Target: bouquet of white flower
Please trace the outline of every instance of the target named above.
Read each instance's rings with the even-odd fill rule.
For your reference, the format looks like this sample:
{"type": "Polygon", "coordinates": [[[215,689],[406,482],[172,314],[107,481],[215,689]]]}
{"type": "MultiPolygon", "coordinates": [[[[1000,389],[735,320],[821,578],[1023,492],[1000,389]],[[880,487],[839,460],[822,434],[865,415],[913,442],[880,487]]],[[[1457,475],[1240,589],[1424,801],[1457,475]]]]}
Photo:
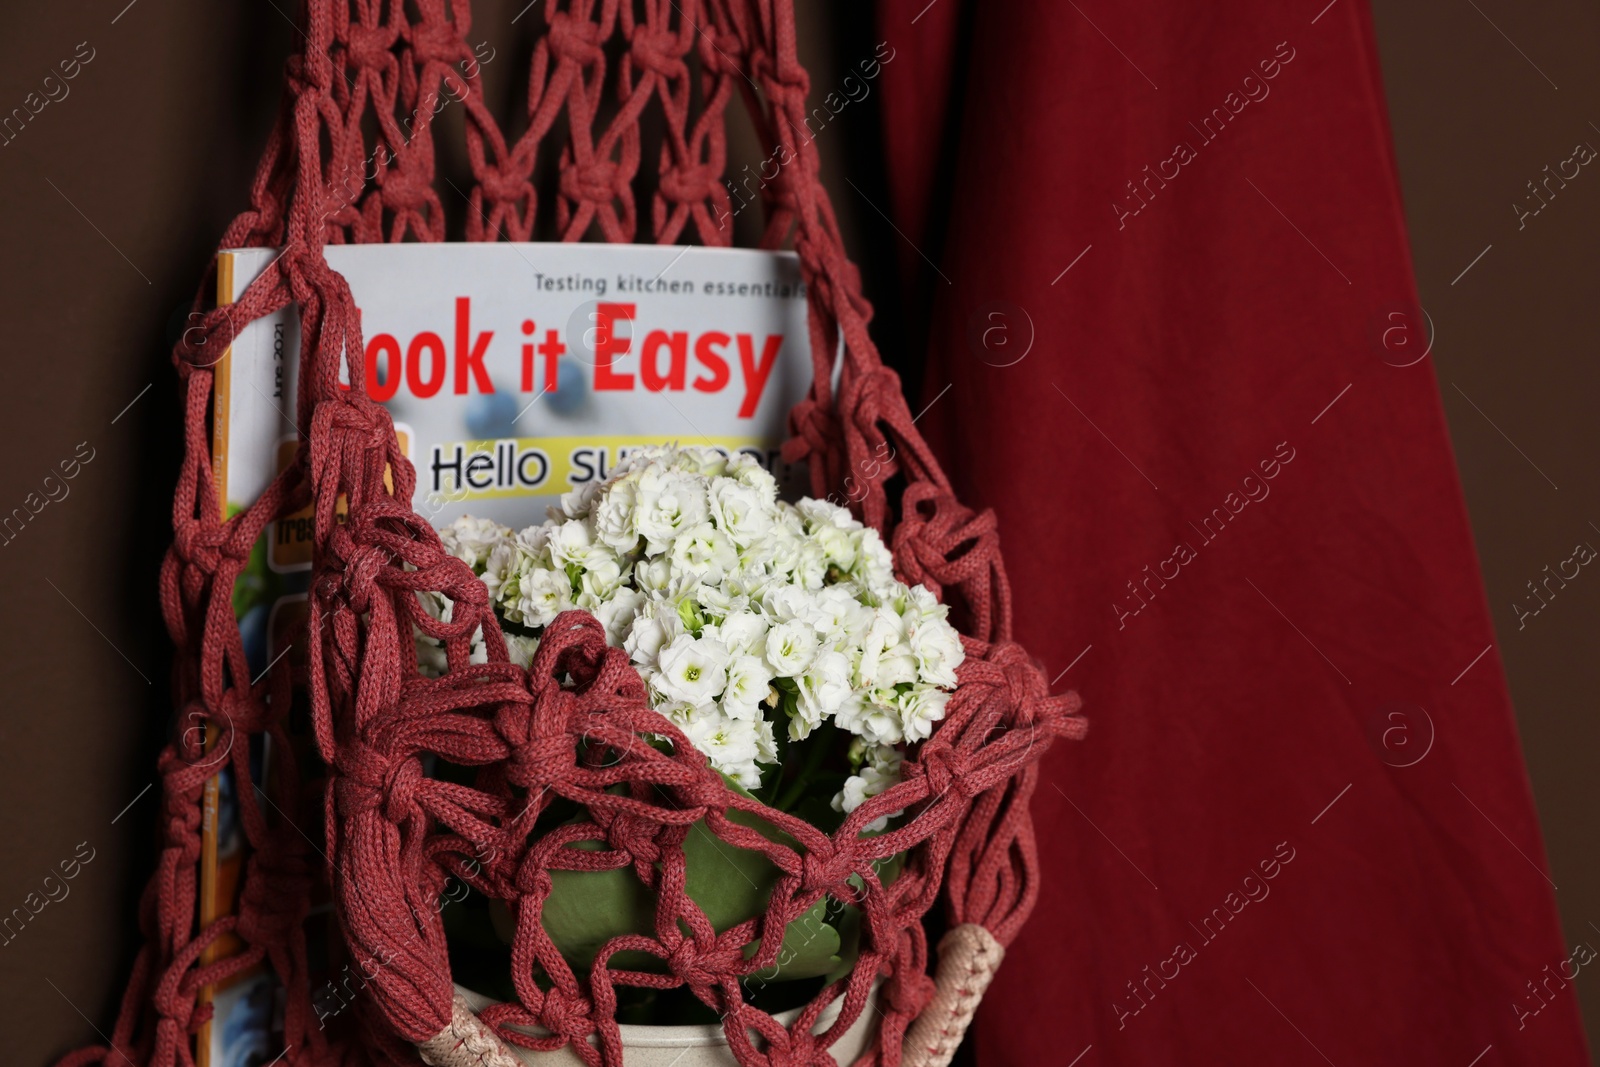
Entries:
{"type": "MultiPolygon", "coordinates": [[[[902,747],[927,739],[944,712],[965,650],[942,605],[923,587],[896,581],[891,554],[877,533],[834,504],[815,500],[780,501],[773,477],[748,455],[728,458],[713,449],[666,447],[632,451],[605,481],[565,495],[546,523],[519,531],[475,518],[461,518],[440,533],[447,550],[471,566],[487,587],[513,662],[528,667],[544,630],[563,611],[581,607],[600,620],[609,644],[626,650],[656,710],[676,725],[732,786],[831,833],[851,811],[901,780],[902,747]]],[[[542,922],[570,964],[582,969],[613,936],[652,930],[653,903],[624,868],[606,872],[556,871],[542,922]]],[[[727,848],[699,827],[685,842],[690,894],[720,930],[760,913],[780,872],[761,854],[727,848]]],[[[855,958],[858,918],[851,906],[827,899],[788,929],[777,967],[756,976],[755,992],[774,982],[846,974],[855,958]]],[[[456,918],[461,972],[491,991],[499,979],[478,966],[495,953],[485,932],[456,918]]],[[[416,646],[424,674],[444,673],[444,645],[417,629],[416,646]]],[[[683,1020],[698,1002],[639,1004],[633,1018],[683,1020]]],[[[420,593],[430,615],[449,622],[453,604],[438,594],[420,593]]],[[[495,906],[489,913],[502,938],[510,937],[510,913],[495,906]]],[[[766,821],[731,813],[776,840],[783,836],[766,821]]],[[[883,832],[899,812],[869,822],[866,833],[883,832]]],[[[481,630],[474,638],[472,660],[487,660],[481,630]]],[[[878,868],[885,883],[899,871],[899,859],[878,868]]],[[[586,814],[557,808],[550,817],[582,821],[586,814]]]]}
{"type": "MultiPolygon", "coordinates": [[[[943,712],[964,654],[959,637],[931,592],[895,580],[891,555],[875,530],[863,527],[846,509],[818,500],[780,501],[773,477],[748,454],[728,458],[711,448],[660,447],[632,451],[607,480],[566,494],[547,522],[517,532],[495,523],[463,516],[440,533],[447,550],[470,565],[488,587],[514,661],[530,663],[542,629],[567,608],[590,610],[605,627],[609,643],[626,649],[648,687],[652,706],[678,726],[720,773],[786,811],[809,794],[829,753],[821,743],[807,752],[794,749],[827,723],[851,737],[847,755],[852,772],[831,799],[832,809],[846,814],[899,780],[900,746],[926,739],[943,712]]],[[[417,631],[418,654],[425,671],[444,670],[443,645],[417,631]]],[[[451,604],[437,594],[423,593],[431,613],[448,621],[451,604]]],[[[473,659],[484,659],[479,634],[473,659]]]]}

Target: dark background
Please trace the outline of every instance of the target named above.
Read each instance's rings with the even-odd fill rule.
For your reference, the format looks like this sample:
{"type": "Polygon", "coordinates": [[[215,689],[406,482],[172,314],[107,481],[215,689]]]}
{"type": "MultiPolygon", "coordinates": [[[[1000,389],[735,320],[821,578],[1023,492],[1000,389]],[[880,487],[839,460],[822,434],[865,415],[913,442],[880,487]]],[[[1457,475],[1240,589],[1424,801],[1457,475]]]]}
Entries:
{"type": "MultiPolygon", "coordinates": [[[[170,715],[163,686],[170,654],[154,598],[156,571],[170,531],[169,503],[178,460],[178,409],[167,347],[219,234],[238,209],[275,106],[281,60],[293,41],[289,0],[251,0],[239,5],[116,0],[14,6],[0,35],[0,112],[7,112],[84,42],[94,51],[62,100],[49,104],[0,154],[0,239],[4,244],[5,373],[0,394],[0,512],[8,512],[85,442],[95,458],[0,555],[7,609],[1,612],[0,810],[8,817],[0,912],[15,906],[82,843],[94,852],[64,900],[52,904],[0,951],[0,990],[12,1028],[10,1062],[37,1064],[108,1029],[134,943],[134,903],[149,871],[160,802],[152,767],[170,715]]],[[[1525,589],[1585,540],[1600,546],[1595,295],[1600,179],[1586,168],[1520,229],[1513,203],[1535,204],[1526,188],[1585,142],[1599,147],[1600,10],[1568,0],[1521,8],[1499,0],[1374,0],[1374,8],[1422,301],[1436,328],[1435,361],[1548,847],[1568,944],[1600,944],[1600,872],[1591,843],[1599,820],[1591,786],[1600,742],[1594,695],[1600,682],[1600,579],[1581,574],[1535,617],[1520,619],[1513,604],[1537,605],[1525,589]]],[[[835,195],[852,245],[863,257],[881,331],[898,323],[892,233],[854,197],[835,195]]],[[[809,5],[802,50],[818,82],[870,31],[866,5],[809,5]]],[[[869,194],[875,189],[876,97],[845,115],[825,176],[836,191],[846,170],[869,194]]],[[[475,35],[497,42],[517,3],[478,3],[475,35]]],[[[1592,1033],[1600,1026],[1600,990],[1582,976],[1575,982],[1592,1033]]],[[[485,77],[509,79],[515,56],[485,77]]]]}

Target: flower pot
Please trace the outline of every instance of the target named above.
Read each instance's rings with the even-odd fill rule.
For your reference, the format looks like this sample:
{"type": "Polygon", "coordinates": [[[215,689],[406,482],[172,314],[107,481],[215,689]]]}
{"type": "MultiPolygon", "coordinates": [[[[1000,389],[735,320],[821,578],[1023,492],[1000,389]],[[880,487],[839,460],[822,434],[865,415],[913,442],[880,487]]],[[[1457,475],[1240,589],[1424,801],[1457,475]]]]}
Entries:
{"type": "MultiPolygon", "coordinates": [[[[455,1020],[446,1032],[419,1047],[423,1061],[435,1067],[518,1067],[584,1067],[584,1061],[569,1045],[552,1052],[533,1051],[506,1044],[476,1018],[476,1013],[495,1003],[488,998],[457,985],[455,1020]]],[[[659,1025],[620,1025],[625,1067],[739,1067],[719,1025],[657,1026],[659,1025]]],[[[837,1063],[850,1064],[868,1050],[876,1033],[880,983],[875,984],[857,1021],[828,1049],[837,1063]]],[[[813,1032],[824,1032],[838,1016],[842,1001],[840,997],[823,1011],[813,1032]]],[[[801,1009],[795,1009],[775,1016],[786,1027],[798,1019],[801,1009]]]]}

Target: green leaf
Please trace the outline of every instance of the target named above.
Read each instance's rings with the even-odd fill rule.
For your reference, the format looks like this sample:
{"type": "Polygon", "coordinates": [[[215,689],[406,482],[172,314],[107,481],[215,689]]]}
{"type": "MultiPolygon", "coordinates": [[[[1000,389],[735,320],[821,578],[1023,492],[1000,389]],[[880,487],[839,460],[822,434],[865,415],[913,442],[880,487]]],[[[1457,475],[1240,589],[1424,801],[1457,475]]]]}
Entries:
{"type": "MultiPolygon", "coordinates": [[[[761,983],[817,977],[828,973],[842,965],[840,932],[828,919],[828,898],[824,897],[785,928],[784,937],[774,966],[755,972],[748,981],[761,983]]],[[[747,947],[746,959],[759,953],[760,940],[747,947]]]]}
{"type": "MultiPolygon", "coordinates": [[[[602,946],[613,937],[632,932],[654,937],[655,894],[639,880],[631,867],[605,871],[551,871],[552,890],[544,908],[543,925],[564,956],[577,970],[589,969],[602,946]]],[[[734,846],[718,838],[702,821],[693,824],[683,845],[686,864],[686,891],[719,933],[763,912],[780,871],[760,852],[734,846]]],[[[793,846],[793,840],[759,817],[735,810],[726,813],[730,821],[751,827],[771,839],[793,846]]],[[[613,958],[613,965],[645,970],[660,970],[660,960],[629,952],[613,958]]],[[[597,850],[603,846],[591,841],[568,847],[597,850]]]]}
{"type": "Polygon", "coordinates": [[[829,985],[849,975],[853,969],[859,957],[861,915],[859,909],[854,906],[846,906],[838,921],[839,935],[843,948],[836,958],[836,964],[824,977],[824,985],[829,985]]]}
{"type": "MultiPolygon", "coordinates": [[[[684,844],[687,871],[686,890],[719,933],[763,911],[780,872],[762,853],[733,846],[720,839],[701,821],[692,826],[684,844]]],[[[779,840],[779,832],[763,820],[739,811],[728,811],[729,821],[748,826],[774,840],[779,840]]]]}
{"type": "MultiPolygon", "coordinates": [[[[612,938],[627,933],[652,935],[654,931],[655,896],[638,878],[630,866],[606,871],[551,871],[552,890],[544,905],[543,927],[574,969],[585,970],[591,967],[600,948],[612,938]]],[[[586,841],[568,847],[589,851],[601,850],[600,842],[586,841]]],[[[648,959],[626,960],[619,956],[614,962],[618,967],[648,964],[648,959]]]]}

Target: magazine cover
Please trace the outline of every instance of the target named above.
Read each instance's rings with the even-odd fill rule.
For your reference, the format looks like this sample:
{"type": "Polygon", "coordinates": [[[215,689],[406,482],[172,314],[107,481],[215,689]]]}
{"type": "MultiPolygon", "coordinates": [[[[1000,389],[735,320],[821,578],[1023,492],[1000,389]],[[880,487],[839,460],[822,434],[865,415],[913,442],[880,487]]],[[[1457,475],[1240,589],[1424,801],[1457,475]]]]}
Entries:
{"type": "MultiPolygon", "coordinates": [[[[787,469],[779,457],[787,413],[810,386],[812,373],[804,287],[794,253],[654,245],[430,243],[330,246],[327,260],[346,277],[362,317],[363,353],[347,353],[342,382],[366,391],[391,412],[403,452],[417,471],[415,508],[437,528],[466,513],[518,526],[538,521],[567,491],[602,479],[632,448],[669,443],[696,444],[752,455],[787,487],[801,487],[804,471],[787,469]]],[[[225,518],[249,506],[294,456],[298,326],[291,308],[246,325],[217,366],[213,417],[213,469],[225,518]]],[[[253,673],[265,672],[280,656],[294,656],[295,625],[303,619],[313,535],[310,509],[268,525],[235,589],[234,603],[253,673]]],[[[196,1038],[200,1067],[242,1067],[267,1062],[279,1024],[275,979],[259,967],[201,994],[216,1010],[196,1038]]],[[[233,912],[245,853],[231,774],[224,770],[206,785],[201,866],[201,925],[233,912]]],[[[218,264],[218,304],[233,304],[279,253],[271,248],[221,252],[218,264]]],[[[337,936],[313,937],[310,949],[334,995],[319,999],[318,1016],[337,1014],[359,990],[338,979],[337,936]]],[[[304,704],[299,695],[288,719],[303,777],[318,777],[304,704]]],[[[319,898],[310,921],[331,936],[332,909],[319,898]]],[[[205,961],[224,959],[240,945],[225,937],[211,946],[205,961]]],[[[252,750],[257,767],[273,754],[252,750]]],[[[306,826],[311,840],[321,840],[321,827],[306,826]]]]}

